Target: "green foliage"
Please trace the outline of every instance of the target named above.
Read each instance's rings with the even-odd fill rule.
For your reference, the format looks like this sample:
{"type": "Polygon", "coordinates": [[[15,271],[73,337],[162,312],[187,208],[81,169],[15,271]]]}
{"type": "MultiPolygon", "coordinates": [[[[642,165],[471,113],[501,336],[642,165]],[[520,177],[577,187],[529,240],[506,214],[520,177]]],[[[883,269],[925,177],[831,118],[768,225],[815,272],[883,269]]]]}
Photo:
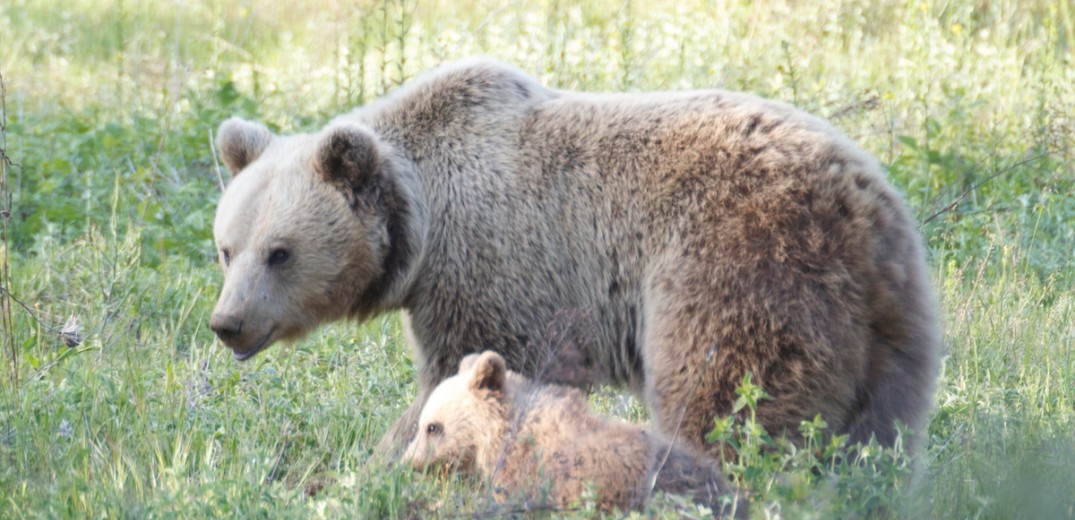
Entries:
{"type": "MultiPolygon", "coordinates": [[[[497,514],[487,489],[457,478],[439,479],[367,462],[375,441],[413,396],[413,368],[395,316],[326,328],[291,346],[277,346],[248,364],[236,364],[205,327],[220,282],[210,228],[224,173],[214,156],[212,132],[225,117],[243,114],[284,132],[310,130],[445,60],[480,54],[501,58],[559,88],[636,91],[723,87],[784,99],[826,118],[880,159],[923,225],[943,303],[948,351],[923,456],[912,463],[899,448],[849,447],[818,418],[803,423],[797,446],[764,431],[751,415],[765,394],[747,378],[741,387],[736,415],[716,421],[711,438],[738,454],[726,468],[749,492],[754,517],[1075,518],[1075,291],[1075,9],[1069,1],[624,2],[620,1],[479,3],[268,1],[264,2],[13,0],[0,3],[0,68],[6,88],[0,145],[14,163],[2,169],[11,199],[0,201],[9,234],[2,247],[10,275],[0,295],[14,320],[3,323],[0,407],[0,517],[408,517],[497,514]],[[80,344],[64,346],[65,322],[76,316],[80,344]]],[[[643,516],[702,517],[706,514],[672,496],[651,503],[643,516]]],[[[604,392],[594,399],[599,407],[642,421],[644,409],[604,392]]],[[[565,516],[594,514],[586,501],[565,516]]]]}
{"type": "MultiPolygon", "coordinates": [[[[819,416],[801,423],[799,445],[785,438],[771,436],[756,419],[757,402],[770,397],[761,388],[753,383],[749,372],[736,390],[738,396],[732,416],[715,419],[713,429],[706,435],[706,442],[722,444],[734,453],[732,460],[725,459],[724,466],[729,475],[744,489],[757,493],[751,506],[772,513],[794,517],[841,518],[866,516],[901,510],[907,498],[905,485],[911,476],[912,464],[899,441],[894,448],[883,448],[873,441],[865,445],[847,446],[847,435],[833,435],[827,430],[828,424],[819,416]]],[[[730,453],[726,448],[722,453],[726,456],[730,453]]]]}

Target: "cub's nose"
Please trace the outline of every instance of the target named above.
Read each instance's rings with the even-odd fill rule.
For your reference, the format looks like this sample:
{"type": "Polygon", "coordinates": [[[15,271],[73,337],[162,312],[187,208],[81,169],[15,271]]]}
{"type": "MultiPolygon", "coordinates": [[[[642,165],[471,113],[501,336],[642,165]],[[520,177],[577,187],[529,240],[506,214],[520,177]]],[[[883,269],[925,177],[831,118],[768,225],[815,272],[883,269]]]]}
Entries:
{"type": "Polygon", "coordinates": [[[221,314],[214,314],[211,318],[210,323],[210,327],[223,342],[228,343],[237,338],[241,335],[243,325],[242,321],[233,315],[221,314]]]}

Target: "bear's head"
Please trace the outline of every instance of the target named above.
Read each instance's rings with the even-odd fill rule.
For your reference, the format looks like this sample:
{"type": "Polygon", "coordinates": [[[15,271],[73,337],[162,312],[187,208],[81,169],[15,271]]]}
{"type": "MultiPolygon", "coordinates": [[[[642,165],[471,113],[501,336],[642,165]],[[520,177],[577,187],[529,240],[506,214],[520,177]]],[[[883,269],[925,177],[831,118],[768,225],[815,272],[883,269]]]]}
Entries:
{"type": "Polygon", "coordinates": [[[504,359],[495,352],[488,351],[470,355],[461,360],[459,374],[446,379],[433,390],[420,413],[417,434],[405,451],[402,461],[417,469],[423,469],[432,465],[441,464],[463,472],[473,473],[480,467],[487,466],[490,458],[498,455],[502,438],[508,424],[506,391],[511,374],[507,371],[504,359]]]}
{"type": "Polygon", "coordinates": [[[219,202],[213,232],[226,279],[209,324],[224,344],[233,350],[236,358],[242,361],[279,340],[295,339],[323,322],[351,316],[361,319],[398,303],[411,275],[422,237],[422,205],[412,165],[370,129],[357,123],[335,123],[316,134],[276,136],[262,125],[232,117],[221,125],[217,140],[220,156],[233,177],[219,202]]]}

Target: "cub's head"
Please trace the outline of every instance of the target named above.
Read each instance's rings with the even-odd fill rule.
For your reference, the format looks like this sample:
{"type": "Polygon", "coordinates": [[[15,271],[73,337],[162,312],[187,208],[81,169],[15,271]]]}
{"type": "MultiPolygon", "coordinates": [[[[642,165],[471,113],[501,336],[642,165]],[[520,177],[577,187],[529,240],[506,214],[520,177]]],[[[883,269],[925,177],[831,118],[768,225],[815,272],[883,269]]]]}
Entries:
{"type": "Polygon", "coordinates": [[[404,452],[403,461],[420,470],[435,464],[442,464],[461,471],[474,473],[485,457],[499,450],[501,437],[507,426],[507,418],[505,393],[509,375],[503,358],[495,352],[487,351],[468,356],[461,362],[458,374],[445,380],[434,389],[420,414],[417,435],[404,452]]]}
{"type": "Polygon", "coordinates": [[[242,361],[279,340],[295,339],[323,322],[349,316],[361,318],[392,305],[406,283],[422,235],[416,222],[421,207],[411,167],[371,130],[358,124],[337,123],[316,134],[275,136],[263,125],[233,118],[221,124],[217,141],[220,154],[232,177],[219,204],[214,225],[214,235],[225,279],[210,325],[222,342],[232,349],[236,358],[242,361]]]}

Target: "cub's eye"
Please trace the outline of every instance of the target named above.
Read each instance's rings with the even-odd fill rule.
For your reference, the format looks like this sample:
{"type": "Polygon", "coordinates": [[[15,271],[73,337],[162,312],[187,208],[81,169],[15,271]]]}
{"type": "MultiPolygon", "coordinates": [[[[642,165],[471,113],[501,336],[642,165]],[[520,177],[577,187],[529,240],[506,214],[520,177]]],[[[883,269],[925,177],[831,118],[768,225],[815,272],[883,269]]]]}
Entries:
{"type": "Polygon", "coordinates": [[[226,266],[230,264],[231,257],[230,252],[226,249],[222,249],[220,252],[221,257],[224,264],[226,266]]]}
{"type": "Polygon", "coordinates": [[[440,436],[443,432],[443,427],[441,423],[430,423],[426,429],[427,434],[433,436],[440,436]]]}
{"type": "Polygon", "coordinates": [[[286,262],[290,257],[290,253],[287,249],[281,248],[275,248],[270,252],[267,263],[271,266],[278,266],[286,262]]]}

